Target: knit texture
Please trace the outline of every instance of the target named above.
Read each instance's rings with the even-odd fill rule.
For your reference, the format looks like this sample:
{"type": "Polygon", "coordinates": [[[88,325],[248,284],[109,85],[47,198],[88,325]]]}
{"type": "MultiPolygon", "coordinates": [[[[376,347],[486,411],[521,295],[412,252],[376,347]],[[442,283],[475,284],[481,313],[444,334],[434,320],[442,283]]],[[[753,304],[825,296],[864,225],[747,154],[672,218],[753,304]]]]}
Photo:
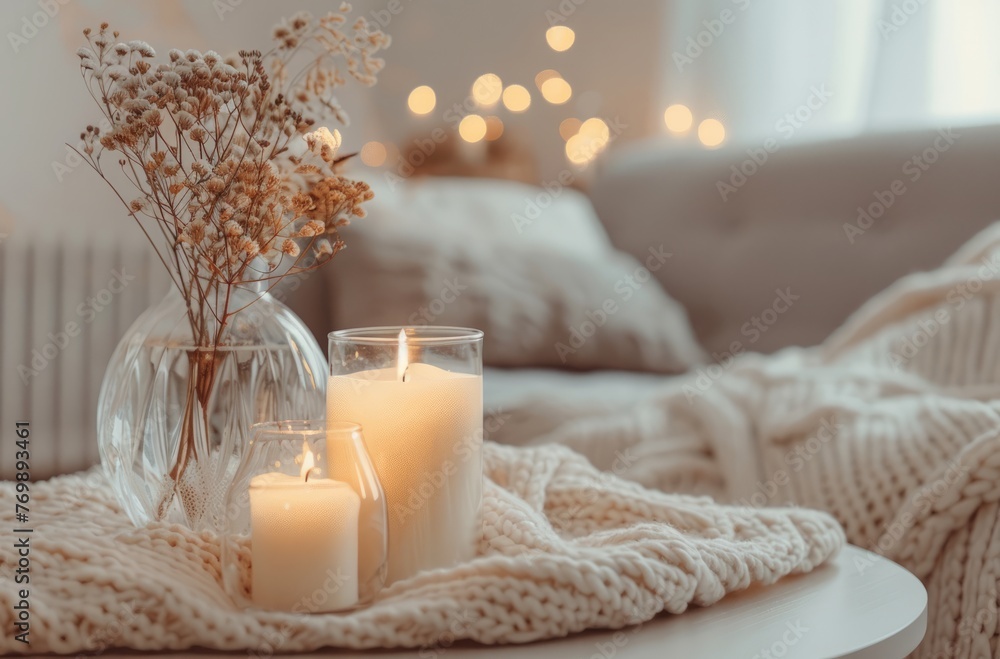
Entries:
{"type": "MultiPolygon", "coordinates": [[[[424,573],[389,587],[372,607],[348,614],[297,615],[236,610],[221,586],[218,538],[171,524],[134,529],[115,502],[104,476],[96,470],[32,485],[31,514],[31,647],[13,640],[13,588],[0,589],[1,650],[5,652],[96,652],[112,647],[179,650],[195,646],[223,650],[243,649],[262,654],[312,650],[327,646],[354,648],[447,646],[459,638],[489,643],[523,642],[562,636],[589,628],[616,628],[645,621],[662,611],[681,613],[692,604],[709,606],[731,592],[808,571],[834,556],[844,543],[843,532],[831,516],[806,509],[768,510],[718,506],[707,498],[662,494],[596,470],[581,456],[563,447],[511,448],[487,443],[483,530],[477,559],[455,568],[424,573]]],[[[14,487],[6,482],[0,488],[0,524],[13,529],[14,487]]],[[[10,584],[17,557],[12,541],[0,544],[3,580],[10,584]]]]}
{"type": "Polygon", "coordinates": [[[500,441],[565,444],[584,454],[598,467],[609,468],[623,455],[632,456],[622,475],[659,490],[705,494],[750,506],[797,505],[826,510],[842,523],[849,541],[902,564],[925,582],[929,597],[928,633],[914,656],[922,658],[971,658],[999,656],[1000,502],[1000,223],[978,235],[938,270],[906,277],[867,303],[818,349],[788,349],[773,356],[747,354],[666,382],[661,390],[629,409],[562,406],[548,409],[542,400],[513,412],[500,441]],[[547,413],[546,428],[533,434],[541,413],[547,413]]]}

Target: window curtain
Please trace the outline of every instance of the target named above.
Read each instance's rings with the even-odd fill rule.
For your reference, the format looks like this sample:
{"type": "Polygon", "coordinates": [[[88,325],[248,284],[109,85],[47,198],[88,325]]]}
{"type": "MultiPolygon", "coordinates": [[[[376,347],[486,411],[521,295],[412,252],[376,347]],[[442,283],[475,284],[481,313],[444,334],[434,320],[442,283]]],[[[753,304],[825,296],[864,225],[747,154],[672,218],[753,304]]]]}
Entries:
{"type": "Polygon", "coordinates": [[[731,142],[754,143],[769,138],[820,139],[871,131],[887,131],[921,127],[1000,122],[1000,41],[995,34],[1000,24],[1000,2],[990,0],[840,0],[836,2],[804,2],[800,0],[673,0],[664,14],[664,77],[661,96],[662,108],[678,102],[690,106],[697,120],[712,117],[722,121],[731,142]]]}

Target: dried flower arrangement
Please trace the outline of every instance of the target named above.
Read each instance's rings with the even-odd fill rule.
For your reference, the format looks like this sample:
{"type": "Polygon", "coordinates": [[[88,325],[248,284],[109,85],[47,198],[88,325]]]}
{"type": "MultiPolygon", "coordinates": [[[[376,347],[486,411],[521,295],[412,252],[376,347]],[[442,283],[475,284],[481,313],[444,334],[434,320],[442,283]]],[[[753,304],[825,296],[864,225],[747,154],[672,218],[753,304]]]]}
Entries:
{"type": "Polygon", "coordinates": [[[87,126],[80,156],[107,182],[140,226],[184,298],[195,349],[189,351],[189,396],[181,431],[181,442],[171,476],[178,483],[190,459],[196,458],[195,423],[209,424],[203,416],[213,388],[231,318],[248,305],[234,303],[234,290],[256,281],[259,290],[271,290],[281,279],[318,267],[331,259],[343,246],[337,230],[353,217],[364,217],[363,203],[374,196],[366,184],[341,176],[340,131],[315,126],[320,118],[331,117],[343,125],[347,120],[331,94],[348,76],[365,85],[373,85],[384,61],[374,55],[389,45],[389,38],[360,17],[347,27],[351,7],[345,2],[338,11],[319,18],[301,12],[274,27],[275,46],[266,53],[249,49],[227,59],[211,52],[170,50],[168,61],[156,63],[154,50],[142,41],[119,42],[119,33],[103,23],[97,33],[83,31],[89,45],[78,51],[82,76],[110,131],[87,126]],[[107,168],[106,152],[114,152],[116,168],[107,168]],[[290,75],[292,62],[306,60],[298,73],[290,75]]]}

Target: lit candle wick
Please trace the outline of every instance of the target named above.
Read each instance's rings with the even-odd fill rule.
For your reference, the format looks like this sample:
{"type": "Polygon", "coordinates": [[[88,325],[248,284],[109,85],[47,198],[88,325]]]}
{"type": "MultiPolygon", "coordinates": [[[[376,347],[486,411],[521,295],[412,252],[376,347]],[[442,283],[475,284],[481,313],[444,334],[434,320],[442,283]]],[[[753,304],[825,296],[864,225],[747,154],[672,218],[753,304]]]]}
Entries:
{"type": "Polygon", "coordinates": [[[302,468],[301,466],[300,474],[303,478],[304,482],[308,482],[308,479],[311,472],[316,471],[314,454],[311,452],[305,444],[302,450],[304,450],[302,468]]]}
{"type": "Polygon", "coordinates": [[[405,329],[401,329],[398,338],[397,380],[401,382],[406,382],[406,372],[409,366],[408,351],[405,329]]]}

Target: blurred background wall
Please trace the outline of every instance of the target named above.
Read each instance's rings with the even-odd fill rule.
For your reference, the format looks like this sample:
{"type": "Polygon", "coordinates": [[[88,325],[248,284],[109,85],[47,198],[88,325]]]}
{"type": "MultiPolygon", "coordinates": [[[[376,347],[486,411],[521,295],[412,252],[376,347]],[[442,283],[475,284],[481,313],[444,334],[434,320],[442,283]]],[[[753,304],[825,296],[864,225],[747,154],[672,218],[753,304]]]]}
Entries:
{"type": "MultiPolygon", "coordinates": [[[[584,178],[597,165],[568,157],[564,141],[582,121],[596,116],[612,126],[611,149],[639,139],[656,138],[679,150],[712,148],[722,142],[752,145],[769,138],[803,140],[957,123],[989,123],[1000,117],[1000,45],[992,32],[1000,22],[1000,3],[981,0],[845,0],[835,3],[741,0],[545,0],[473,0],[438,2],[423,0],[362,0],[354,10],[394,38],[380,82],[372,91],[352,85],[340,96],[354,123],[345,133],[346,147],[359,150],[371,142],[365,160],[399,175],[410,171],[396,159],[416,147],[437,127],[454,128],[469,111],[497,118],[507,138],[538,162],[538,178],[551,179],[567,168],[584,178]],[[471,94],[474,81],[485,72],[499,76],[504,86],[521,85],[530,93],[530,106],[522,112],[510,112],[501,101],[490,108],[477,108],[471,94]],[[555,72],[569,84],[569,99],[557,105],[544,100],[535,79],[545,71],[555,72]],[[416,115],[406,107],[412,89],[425,85],[434,89],[436,104],[426,115],[416,115]],[[547,29],[557,25],[572,29],[572,44],[560,53],[547,43],[547,29]],[[664,109],[679,104],[690,110],[674,115],[675,134],[664,125],[664,109]]],[[[123,216],[112,194],[75,162],[65,147],[96,114],[80,80],[75,57],[83,29],[109,19],[126,39],[144,39],[161,52],[172,46],[230,53],[242,47],[267,48],[272,26],[283,16],[302,8],[317,14],[337,7],[341,2],[238,0],[5,0],[0,6],[0,24],[6,41],[0,48],[0,76],[6,96],[1,127],[5,154],[0,182],[0,233],[16,233],[12,225],[71,239],[89,239],[98,227],[119,227],[123,216]]],[[[479,146],[456,141],[474,159],[479,146]]]]}

